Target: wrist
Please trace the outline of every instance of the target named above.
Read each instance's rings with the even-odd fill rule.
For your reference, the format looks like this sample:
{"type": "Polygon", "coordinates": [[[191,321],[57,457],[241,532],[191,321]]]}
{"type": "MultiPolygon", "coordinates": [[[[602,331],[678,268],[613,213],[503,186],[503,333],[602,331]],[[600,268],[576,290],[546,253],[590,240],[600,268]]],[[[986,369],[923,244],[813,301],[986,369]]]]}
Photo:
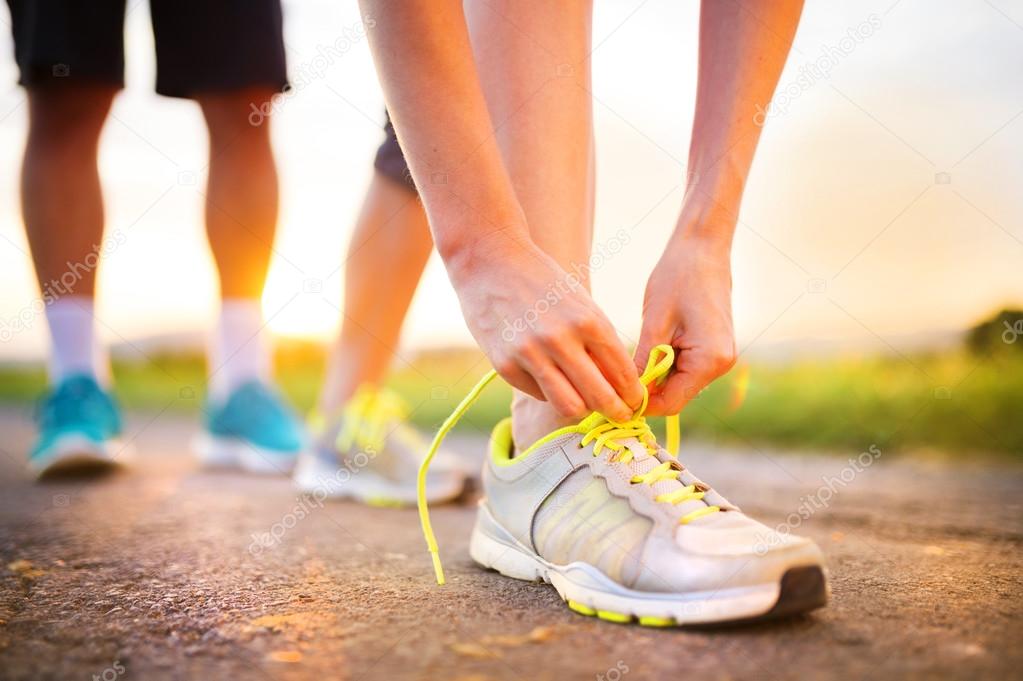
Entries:
{"type": "Polygon", "coordinates": [[[697,211],[731,214],[737,219],[748,174],[749,166],[727,154],[712,164],[690,159],[690,164],[684,203],[697,211]]]}
{"type": "Polygon", "coordinates": [[[444,179],[437,185],[421,188],[420,193],[427,212],[436,249],[448,268],[450,264],[477,258],[482,245],[509,237],[519,240],[528,237],[528,229],[523,211],[515,199],[509,182],[479,180],[480,172],[472,182],[467,182],[468,176],[464,173],[441,174],[444,179]],[[474,200],[471,204],[462,196],[473,196],[474,200]]]}
{"type": "Polygon", "coordinates": [[[458,239],[448,241],[443,248],[438,242],[438,251],[444,263],[452,282],[456,287],[467,278],[481,271],[506,264],[519,252],[535,247],[525,226],[514,223],[506,227],[495,227],[484,233],[473,232],[458,239]]]}
{"type": "Polygon", "coordinates": [[[528,228],[521,210],[518,206],[507,206],[495,201],[487,201],[488,210],[485,214],[461,200],[454,200],[428,207],[428,214],[436,249],[448,269],[459,266],[464,261],[473,261],[487,254],[486,249],[507,240],[519,241],[528,240],[528,228]]]}
{"type": "Polygon", "coordinates": [[[730,257],[731,246],[738,217],[738,210],[713,201],[687,195],[669,243],[669,248],[681,247],[687,249],[696,248],[710,255],[719,255],[726,258],[730,257]]]}

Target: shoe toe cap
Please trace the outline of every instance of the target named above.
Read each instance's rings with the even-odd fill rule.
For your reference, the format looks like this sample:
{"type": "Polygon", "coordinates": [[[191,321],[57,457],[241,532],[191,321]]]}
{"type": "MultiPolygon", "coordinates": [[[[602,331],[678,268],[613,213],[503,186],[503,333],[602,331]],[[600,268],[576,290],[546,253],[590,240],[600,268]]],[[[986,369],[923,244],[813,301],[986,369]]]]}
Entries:
{"type": "Polygon", "coordinates": [[[823,566],[823,554],[814,542],[806,538],[778,533],[766,529],[768,534],[753,533],[736,528],[729,530],[708,531],[698,535],[692,532],[683,535],[687,541],[651,536],[648,540],[635,589],[657,591],[673,590],[689,592],[693,591],[724,590],[779,582],[786,571],[794,567],[811,566],[823,566]],[[701,541],[693,540],[697,535],[701,541]]]}

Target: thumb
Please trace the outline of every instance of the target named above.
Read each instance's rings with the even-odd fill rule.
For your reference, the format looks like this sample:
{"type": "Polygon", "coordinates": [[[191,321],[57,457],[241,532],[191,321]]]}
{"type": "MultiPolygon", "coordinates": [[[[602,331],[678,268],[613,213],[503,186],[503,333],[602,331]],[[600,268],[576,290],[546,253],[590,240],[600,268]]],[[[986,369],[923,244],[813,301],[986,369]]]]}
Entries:
{"type": "Polygon", "coordinates": [[[639,341],[633,359],[638,371],[641,375],[646,366],[650,352],[655,346],[662,344],[672,344],[672,331],[669,325],[659,316],[655,319],[649,315],[645,315],[639,341]]]}

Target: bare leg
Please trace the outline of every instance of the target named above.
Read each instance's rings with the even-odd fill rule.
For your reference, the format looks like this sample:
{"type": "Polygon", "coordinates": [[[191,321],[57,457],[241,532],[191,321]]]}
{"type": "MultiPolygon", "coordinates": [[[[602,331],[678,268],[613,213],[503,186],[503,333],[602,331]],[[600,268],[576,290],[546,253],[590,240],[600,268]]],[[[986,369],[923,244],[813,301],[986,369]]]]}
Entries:
{"type": "Polygon", "coordinates": [[[210,139],[210,158],[206,205],[206,222],[209,241],[218,270],[222,298],[259,298],[262,293],[271,256],[278,211],[278,180],[271,146],[269,121],[255,127],[249,123],[250,103],[258,105],[272,97],[272,90],[261,88],[198,97],[208,126],[210,139]]]}
{"type": "Polygon", "coordinates": [[[210,161],[205,213],[208,237],[219,275],[221,295],[221,308],[216,332],[212,339],[209,362],[211,395],[216,399],[223,400],[234,390],[250,380],[269,382],[271,371],[271,353],[261,311],[261,298],[271,256],[278,211],[278,180],[271,145],[269,119],[256,127],[247,120],[253,103],[258,107],[272,96],[272,91],[264,87],[198,97],[209,131],[210,161]]]}
{"type": "MultiPolygon", "coordinates": [[[[524,5],[513,0],[473,0],[466,5],[466,15],[483,88],[503,157],[535,243],[569,272],[580,274],[582,285],[589,289],[588,269],[592,236],[593,208],[593,134],[589,51],[591,44],[591,1],[578,0],[524,5]]],[[[515,445],[524,448],[548,432],[567,423],[550,404],[516,391],[512,408],[515,445]]]]}
{"type": "MultiPolygon", "coordinates": [[[[22,171],[21,195],[25,225],[40,288],[45,291],[52,280],[59,281],[70,264],[81,262],[102,240],[104,216],[97,158],[99,136],[117,88],[96,86],[68,88],[37,88],[28,90],[30,124],[22,171]]],[[[94,293],[95,271],[83,269],[65,293],[91,297],[94,293]]]]}
{"type": "Polygon", "coordinates": [[[21,197],[24,221],[38,282],[46,302],[51,334],[51,380],[58,381],[68,373],[93,373],[105,379],[106,368],[98,360],[92,317],[96,270],[104,226],[104,214],[97,159],[99,137],[117,88],[97,85],[86,87],[34,88],[28,90],[29,112],[29,131],[22,168],[21,197]]]}
{"type": "Polygon", "coordinates": [[[348,251],[346,261],[344,315],[340,332],[329,359],[324,386],[319,399],[321,413],[330,414],[338,410],[362,384],[381,384],[392,360],[406,313],[432,248],[432,241],[425,213],[414,192],[381,174],[375,174],[368,191],[348,251]]]}

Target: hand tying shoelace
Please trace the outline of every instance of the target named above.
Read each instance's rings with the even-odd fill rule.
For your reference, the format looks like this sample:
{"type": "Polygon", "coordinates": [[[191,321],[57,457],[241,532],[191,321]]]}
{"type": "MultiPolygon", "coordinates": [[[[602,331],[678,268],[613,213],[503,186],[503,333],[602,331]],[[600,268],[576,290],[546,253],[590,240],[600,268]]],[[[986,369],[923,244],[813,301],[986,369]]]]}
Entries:
{"type": "MultiPolygon", "coordinates": [[[[616,422],[595,411],[574,426],[575,431],[584,433],[579,448],[594,442],[593,453],[595,457],[607,449],[609,461],[628,464],[635,459],[635,454],[628,444],[628,439],[639,441],[651,455],[657,451],[657,441],[644,415],[649,399],[649,386],[663,383],[674,364],[674,349],[668,345],[658,345],[651,350],[645,369],[639,379],[645,388],[643,402],[632,418],[624,422],[616,422]]],[[[424,535],[433,562],[438,584],[444,584],[444,576],[435,536],[430,522],[428,505],[425,496],[425,482],[430,463],[446,436],[479,397],[482,392],[498,374],[492,369],[480,380],[441,426],[419,470],[418,483],[418,507],[424,535]]],[[[630,483],[653,486],[661,481],[676,480],[682,468],[674,460],[664,462],[645,472],[633,476],[630,483]]],[[[674,504],[703,500],[705,492],[694,485],[688,485],[654,496],[654,502],[674,504]]],[[[666,449],[673,458],[677,458],[680,434],[678,415],[666,416],[666,449]]],[[[706,505],[682,516],[678,522],[686,524],[702,516],[717,512],[718,506],[706,505]]]]}

